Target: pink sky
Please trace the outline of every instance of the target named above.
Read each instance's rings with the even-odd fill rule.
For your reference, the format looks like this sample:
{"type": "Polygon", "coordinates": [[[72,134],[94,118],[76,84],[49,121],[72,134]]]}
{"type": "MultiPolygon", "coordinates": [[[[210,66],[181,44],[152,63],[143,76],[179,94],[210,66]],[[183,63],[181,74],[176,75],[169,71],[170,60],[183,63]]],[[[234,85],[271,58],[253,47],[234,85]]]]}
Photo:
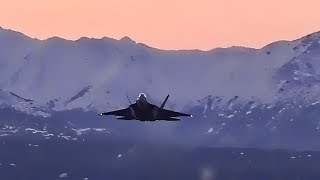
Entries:
{"type": "Polygon", "coordinates": [[[138,42],[142,42],[151,46],[166,49],[198,49],[207,50],[216,47],[226,47],[236,45],[255,47],[259,48],[273,41],[284,39],[292,40],[316,31],[320,31],[320,0],[183,0],[160,0],[156,1],[148,0],[27,0],[0,0],[0,26],[22,32],[32,37],[43,39],[54,36],[58,36],[68,39],[77,39],[83,36],[99,38],[105,36],[118,39],[124,36],[128,36],[138,42]]]}

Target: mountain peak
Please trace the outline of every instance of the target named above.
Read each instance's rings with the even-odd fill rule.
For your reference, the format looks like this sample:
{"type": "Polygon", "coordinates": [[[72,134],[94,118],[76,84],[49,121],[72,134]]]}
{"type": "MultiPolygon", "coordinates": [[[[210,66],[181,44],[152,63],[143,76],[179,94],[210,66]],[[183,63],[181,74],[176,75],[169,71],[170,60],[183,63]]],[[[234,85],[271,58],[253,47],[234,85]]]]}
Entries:
{"type": "Polygon", "coordinates": [[[306,40],[319,39],[320,37],[320,31],[316,31],[318,32],[311,33],[296,40],[306,40]]]}
{"type": "Polygon", "coordinates": [[[36,38],[32,38],[18,31],[17,31],[3,27],[0,26],[0,32],[3,36],[8,37],[16,38],[29,39],[34,39],[38,40],[36,38]]]}
{"type": "Polygon", "coordinates": [[[320,36],[320,31],[319,31],[312,33],[306,36],[320,36]]]}
{"type": "Polygon", "coordinates": [[[46,40],[59,41],[68,41],[65,39],[57,36],[53,36],[51,37],[46,40]]]}
{"type": "Polygon", "coordinates": [[[127,36],[125,36],[118,41],[130,44],[136,44],[136,42],[129,37],[127,36]]]}
{"type": "Polygon", "coordinates": [[[317,40],[317,42],[320,38],[320,31],[316,32],[315,32],[306,36],[307,40],[309,38],[315,40],[317,40]]]}

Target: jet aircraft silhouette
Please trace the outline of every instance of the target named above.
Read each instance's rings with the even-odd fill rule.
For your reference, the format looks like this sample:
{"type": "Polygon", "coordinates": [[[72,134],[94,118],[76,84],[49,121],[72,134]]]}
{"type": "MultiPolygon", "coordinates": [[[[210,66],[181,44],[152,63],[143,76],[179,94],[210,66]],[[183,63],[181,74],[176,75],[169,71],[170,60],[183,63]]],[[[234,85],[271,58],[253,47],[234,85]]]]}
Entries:
{"type": "Polygon", "coordinates": [[[177,121],[181,120],[177,117],[183,116],[187,116],[192,117],[192,115],[173,111],[164,109],[164,107],[169,97],[169,94],[161,105],[160,107],[159,107],[148,102],[145,94],[141,93],[134,104],[131,104],[129,97],[128,99],[130,104],[128,108],[118,110],[109,112],[100,113],[100,115],[112,115],[117,116],[117,119],[124,120],[130,120],[151,121],[162,120],[169,121],[177,121]]]}

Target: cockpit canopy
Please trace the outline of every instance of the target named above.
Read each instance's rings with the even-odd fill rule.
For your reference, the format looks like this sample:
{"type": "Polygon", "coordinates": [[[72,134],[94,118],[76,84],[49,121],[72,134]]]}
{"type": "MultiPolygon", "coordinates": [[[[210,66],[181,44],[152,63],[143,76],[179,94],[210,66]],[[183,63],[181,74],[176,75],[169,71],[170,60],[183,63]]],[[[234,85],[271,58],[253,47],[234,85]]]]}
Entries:
{"type": "Polygon", "coordinates": [[[138,97],[137,101],[147,101],[146,96],[144,93],[140,93],[138,97]]]}

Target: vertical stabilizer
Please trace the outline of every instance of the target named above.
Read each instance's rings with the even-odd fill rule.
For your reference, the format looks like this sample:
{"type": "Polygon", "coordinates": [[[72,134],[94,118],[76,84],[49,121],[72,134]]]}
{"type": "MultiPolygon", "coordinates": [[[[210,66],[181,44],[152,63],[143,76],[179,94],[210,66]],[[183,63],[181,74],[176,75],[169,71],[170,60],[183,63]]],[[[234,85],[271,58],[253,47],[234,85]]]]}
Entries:
{"type": "Polygon", "coordinates": [[[127,98],[131,106],[131,104],[132,104],[127,94],[127,98]]]}
{"type": "Polygon", "coordinates": [[[163,109],[169,97],[169,93],[162,104],[161,103],[160,109],[163,109]]]}

